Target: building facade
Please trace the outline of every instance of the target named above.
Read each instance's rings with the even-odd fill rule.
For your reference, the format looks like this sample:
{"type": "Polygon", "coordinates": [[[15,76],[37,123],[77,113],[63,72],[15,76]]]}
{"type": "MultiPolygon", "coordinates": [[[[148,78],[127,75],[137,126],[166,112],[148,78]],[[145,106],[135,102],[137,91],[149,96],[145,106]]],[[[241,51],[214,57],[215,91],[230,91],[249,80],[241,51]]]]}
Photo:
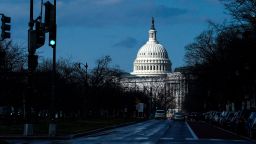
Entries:
{"type": "Polygon", "coordinates": [[[166,50],[157,40],[157,32],[155,28],[154,20],[152,17],[151,27],[148,33],[149,37],[147,42],[139,49],[136,57],[133,64],[133,71],[128,75],[122,77],[122,83],[123,87],[133,89],[140,90],[146,92],[150,95],[152,100],[157,100],[161,99],[168,110],[175,111],[183,111],[182,106],[186,93],[188,93],[188,86],[186,80],[186,78],[182,72],[176,71],[172,72],[172,64],[169,58],[168,54],[166,50]]]}

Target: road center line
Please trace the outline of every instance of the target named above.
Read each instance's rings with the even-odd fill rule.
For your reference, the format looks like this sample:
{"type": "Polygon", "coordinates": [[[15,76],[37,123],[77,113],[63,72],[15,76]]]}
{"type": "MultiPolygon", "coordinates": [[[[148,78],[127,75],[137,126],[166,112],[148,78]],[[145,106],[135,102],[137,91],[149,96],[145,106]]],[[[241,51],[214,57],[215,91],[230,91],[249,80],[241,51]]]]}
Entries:
{"type": "Polygon", "coordinates": [[[187,122],[185,122],[191,134],[195,140],[198,140],[198,137],[196,135],[187,122]]]}

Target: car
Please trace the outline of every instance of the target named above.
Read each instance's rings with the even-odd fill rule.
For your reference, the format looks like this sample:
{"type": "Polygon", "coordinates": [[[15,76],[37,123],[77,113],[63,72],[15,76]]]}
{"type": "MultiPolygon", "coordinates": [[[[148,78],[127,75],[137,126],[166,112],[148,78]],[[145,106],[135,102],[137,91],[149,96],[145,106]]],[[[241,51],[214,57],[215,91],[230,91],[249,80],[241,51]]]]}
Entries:
{"type": "Polygon", "coordinates": [[[166,119],[166,115],[165,110],[156,110],[155,115],[155,119],[166,119]]]}
{"type": "Polygon", "coordinates": [[[235,132],[237,132],[239,134],[246,134],[246,130],[245,126],[247,121],[251,114],[251,111],[249,110],[242,110],[242,112],[241,110],[239,114],[236,118],[235,121],[235,125],[234,129],[235,127],[235,132]]]}
{"type": "Polygon", "coordinates": [[[256,131],[256,112],[254,111],[252,112],[251,113],[248,119],[245,124],[245,127],[247,131],[248,136],[251,137],[255,137],[256,131]]]}
{"type": "Polygon", "coordinates": [[[176,120],[185,120],[185,114],[181,112],[177,112],[175,113],[174,114],[173,119],[176,120]]]}

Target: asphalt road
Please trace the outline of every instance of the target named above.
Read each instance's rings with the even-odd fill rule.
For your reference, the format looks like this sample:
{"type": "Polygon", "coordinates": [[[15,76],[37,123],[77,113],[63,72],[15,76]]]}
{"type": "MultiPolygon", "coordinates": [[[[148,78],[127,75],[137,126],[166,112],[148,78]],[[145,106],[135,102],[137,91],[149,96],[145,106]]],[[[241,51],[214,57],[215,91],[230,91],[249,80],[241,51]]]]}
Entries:
{"type": "Polygon", "coordinates": [[[9,143],[20,144],[28,143],[35,144],[165,144],[174,143],[203,144],[207,144],[211,143],[216,144],[249,144],[253,142],[251,142],[240,138],[226,139],[228,140],[215,138],[213,139],[209,138],[205,139],[200,139],[194,132],[190,127],[187,122],[181,121],[157,120],[151,120],[127,126],[105,131],[91,135],[83,137],[73,139],[69,140],[54,140],[50,141],[44,140],[35,140],[31,141],[23,140],[10,140],[9,143]]]}

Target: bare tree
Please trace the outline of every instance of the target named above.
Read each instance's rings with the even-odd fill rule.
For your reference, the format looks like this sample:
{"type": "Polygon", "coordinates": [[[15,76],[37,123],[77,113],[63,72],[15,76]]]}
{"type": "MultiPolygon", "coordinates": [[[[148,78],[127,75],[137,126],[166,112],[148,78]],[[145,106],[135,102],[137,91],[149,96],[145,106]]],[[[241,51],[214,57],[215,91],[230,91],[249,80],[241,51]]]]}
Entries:
{"type": "Polygon", "coordinates": [[[0,52],[1,56],[0,61],[0,68],[4,69],[3,68],[4,66],[5,71],[18,71],[24,68],[24,67],[26,63],[26,56],[24,50],[21,46],[17,44],[13,44],[12,41],[8,41],[6,42],[1,42],[0,45],[0,52]]]}
{"type": "Polygon", "coordinates": [[[247,24],[248,24],[255,28],[254,29],[255,31],[256,25],[256,1],[254,0],[222,0],[227,10],[229,11],[230,15],[242,25],[247,24]]]}
{"type": "Polygon", "coordinates": [[[195,42],[190,44],[185,47],[186,52],[185,57],[186,63],[190,65],[194,65],[199,64],[211,62],[216,56],[215,39],[213,35],[213,30],[208,30],[210,31],[205,31],[201,33],[198,37],[195,38],[195,42]]]}

